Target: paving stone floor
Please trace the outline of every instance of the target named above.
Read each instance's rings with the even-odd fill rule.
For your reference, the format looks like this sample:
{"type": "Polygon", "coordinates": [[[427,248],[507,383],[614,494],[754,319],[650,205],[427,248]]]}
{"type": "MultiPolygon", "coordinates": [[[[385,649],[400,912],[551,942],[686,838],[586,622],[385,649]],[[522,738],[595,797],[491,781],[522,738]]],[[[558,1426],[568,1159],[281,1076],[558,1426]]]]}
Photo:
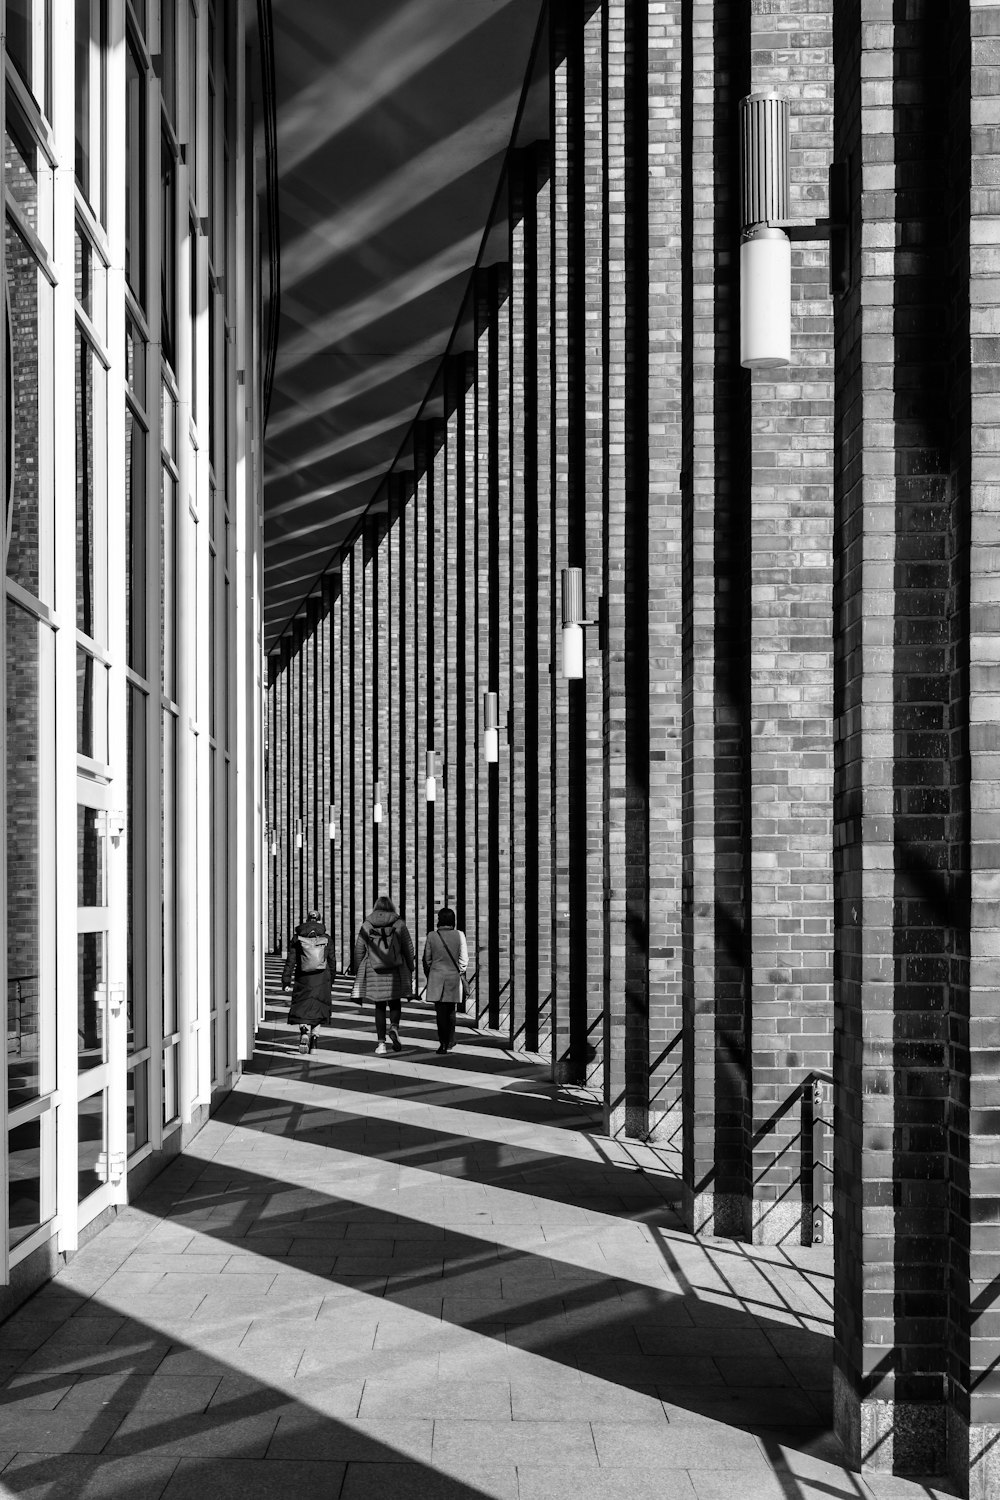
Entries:
{"type": "Polygon", "coordinates": [[[602,1139],[585,1098],[561,1095],[544,1081],[544,1068],[463,1026],[457,1052],[438,1059],[429,1015],[407,1016],[401,1055],[375,1059],[372,1021],[343,994],[316,1053],[299,1057],[275,994],[254,1067],[185,1154],[0,1330],[0,1494],[49,1500],[231,1500],[411,1500],[563,1500],[800,1500],[900,1500],[935,1493],[928,1484],[846,1471],[830,1433],[831,1258],[828,1250],[761,1249],[684,1234],[674,1211],[679,1186],[668,1161],[651,1150],[602,1139]]]}

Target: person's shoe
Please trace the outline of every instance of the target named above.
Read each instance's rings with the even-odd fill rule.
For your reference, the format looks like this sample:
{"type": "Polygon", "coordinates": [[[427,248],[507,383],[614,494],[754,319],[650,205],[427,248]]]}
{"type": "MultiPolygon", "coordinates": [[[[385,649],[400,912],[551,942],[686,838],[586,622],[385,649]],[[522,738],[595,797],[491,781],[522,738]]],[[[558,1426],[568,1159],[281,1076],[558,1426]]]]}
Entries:
{"type": "Polygon", "coordinates": [[[390,1025],[388,1029],[388,1035],[394,1051],[399,1052],[401,1049],[401,1044],[396,1027],[390,1025]]]}
{"type": "Polygon", "coordinates": [[[443,1046],[439,1046],[436,1050],[436,1055],[442,1055],[446,1054],[447,1048],[443,1046]]]}
{"type": "Polygon", "coordinates": [[[306,1053],[310,1050],[309,1045],[309,1034],[307,1029],[303,1028],[300,1031],[298,1047],[299,1053],[306,1053]]]}
{"type": "Polygon", "coordinates": [[[377,1043],[375,1050],[375,1056],[387,1056],[389,1051],[387,1044],[383,1040],[377,1043]]]}
{"type": "Polygon", "coordinates": [[[314,1031],[310,1031],[308,1039],[308,1052],[312,1052],[316,1045],[316,1036],[314,1031]]]}

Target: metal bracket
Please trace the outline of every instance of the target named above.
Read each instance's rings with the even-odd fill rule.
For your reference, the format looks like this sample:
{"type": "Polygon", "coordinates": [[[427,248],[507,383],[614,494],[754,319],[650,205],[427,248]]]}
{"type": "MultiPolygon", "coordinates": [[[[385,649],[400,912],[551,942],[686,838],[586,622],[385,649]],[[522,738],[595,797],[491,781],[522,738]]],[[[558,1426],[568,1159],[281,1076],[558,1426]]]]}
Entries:
{"type": "Polygon", "coordinates": [[[127,823],[126,813],[118,810],[98,809],[96,815],[97,830],[100,836],[110,837],[117,847],[119,840],[125,835],[127,823]]]}
{"type": "Polygon", "coordinates": [[[95,991],[110,1016],[116,1018],[120,1015],[126,999],[126,986],[120,983],[104,984],[95,987],[95,991]]]}
{"type": "Polygon", "coordinates": [[[837,161],[829,166],[829,217],[812,221],[799,218],[772,219],[765,221],[768,227],[782,229],[790,241],[798,242],[830,241],[830,295],[841,295],[849,289],[851,281],[850,247],[851,243],[850,186],[849,162],[837,161]]]}

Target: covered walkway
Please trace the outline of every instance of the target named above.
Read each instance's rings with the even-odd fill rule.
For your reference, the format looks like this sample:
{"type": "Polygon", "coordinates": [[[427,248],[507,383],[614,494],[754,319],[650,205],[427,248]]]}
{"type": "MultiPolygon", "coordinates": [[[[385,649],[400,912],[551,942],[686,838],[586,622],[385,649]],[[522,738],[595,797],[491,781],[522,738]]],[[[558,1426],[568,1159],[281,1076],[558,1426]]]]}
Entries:
{"type": "Polygon", "coordinates": [[[586,1500],[697,1495],[698,1500],[921,1495],[920,1483],[846,1471],[829,1431],[832,1268],[829,1253],[695,1238],[682,1229],[673,1206],[680,1189],[672,1164],[651,1147],[603,1138],[585,1092],[550,1085],[544,1066],[465,1026],[455,1054],[437,1059],[430,1017],[407,1016],[402,1054],[376,1060],[370,1018],[339,993],[332,1026],[311,1058],[295,1053],[273,974],[255,1063],[184,1155],[3,1327],[0,1450],[3,1495],[143,1500],[238,1496],[319,1500],[456,1496],[586,1500]]]}

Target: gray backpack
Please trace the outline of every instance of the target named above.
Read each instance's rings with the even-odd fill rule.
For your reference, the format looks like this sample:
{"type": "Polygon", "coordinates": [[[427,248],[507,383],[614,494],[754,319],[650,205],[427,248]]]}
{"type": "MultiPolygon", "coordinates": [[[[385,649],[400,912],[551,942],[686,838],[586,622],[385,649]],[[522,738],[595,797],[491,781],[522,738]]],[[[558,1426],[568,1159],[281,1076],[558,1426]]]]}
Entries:
{"type": "Polygon", "coordinates": [[[322,971],[326,967],[328,939],[328,935],[310,936],[299,935],[298,940],[300,950],[299,970],[303,973],[313,973],[322,971]]]}

